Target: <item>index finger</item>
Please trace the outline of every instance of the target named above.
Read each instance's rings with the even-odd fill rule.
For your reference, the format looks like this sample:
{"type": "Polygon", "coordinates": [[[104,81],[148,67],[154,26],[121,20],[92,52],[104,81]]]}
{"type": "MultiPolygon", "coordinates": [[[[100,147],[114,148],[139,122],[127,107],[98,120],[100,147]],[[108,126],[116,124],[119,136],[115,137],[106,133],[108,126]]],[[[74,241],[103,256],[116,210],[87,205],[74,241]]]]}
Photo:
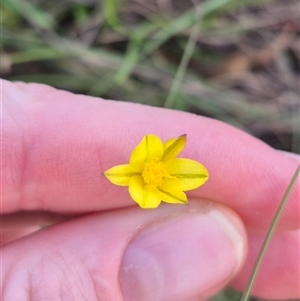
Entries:
{"type": "MultiPolygon", "coordinates": [[[[189,196],[221,202],[234,209],[248,226],[256,228],[267,228],[299,161],[289,158],[249,135],[221,122],[187,113],[115,101],[105,101],[96,98],[68,93],[44,85],[32,84],[15,84],[2,81],[3,105],[2,151],[3,175],[2,212],[6,213],[21,210],[46,210],[63,213],[77,213],[116,208],[134,205],[126,188],[113,186],[101,173],[115,165],[127,163],[131,152],[145,134],[152,133],[156,134],[164,140],[187,133],[188,143],[181,156],[196,160],[206,166],[210,174],[210,180],[202,187],[190,192],[189,196]]],[[[299,182],[293,191],[282,218],[280,228],[293,229],[299,227],[299,182]]]]}

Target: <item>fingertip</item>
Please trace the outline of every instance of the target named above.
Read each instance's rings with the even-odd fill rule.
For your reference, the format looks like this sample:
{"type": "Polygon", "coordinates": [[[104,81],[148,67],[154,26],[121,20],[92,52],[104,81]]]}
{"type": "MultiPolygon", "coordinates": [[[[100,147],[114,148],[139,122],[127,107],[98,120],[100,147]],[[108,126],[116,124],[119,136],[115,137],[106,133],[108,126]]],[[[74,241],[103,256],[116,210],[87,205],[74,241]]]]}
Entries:
{"type": "Polygon", "coordinates": [[[191,201],[191,207],[180,214],[170,216],[163,220],[154,223],[140,230],[129,243],[124,253],[120,268],[119,277],[122,293],[125,301],[171,300],[175,301],[188,300],[195,296],[199,296],[200,300],[204,300],[218,291],[234,276],[241,267],[246,255],[247,246],[245,233],[242,223],[235,214],[222,206],[210,205],[202,203],[203,208],[191,201]]]}

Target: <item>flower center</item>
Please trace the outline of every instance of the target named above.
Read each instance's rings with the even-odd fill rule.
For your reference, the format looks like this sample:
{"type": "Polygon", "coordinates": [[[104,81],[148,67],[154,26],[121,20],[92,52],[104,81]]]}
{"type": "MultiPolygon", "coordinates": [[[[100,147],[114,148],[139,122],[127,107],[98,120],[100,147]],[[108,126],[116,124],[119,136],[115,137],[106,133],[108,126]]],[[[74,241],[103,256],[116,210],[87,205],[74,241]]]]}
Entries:
{"type": "Polygon", "coordinates": [[[142,176],[144,181],[147,186],[158,187],[162,184],[162,179],[169,176],[167,172],[164,167],[163,163],[159,162],[158,161],[154,159],[154,160],[147,162],[144,164],[144,168],[142,172],[142,176]]]}

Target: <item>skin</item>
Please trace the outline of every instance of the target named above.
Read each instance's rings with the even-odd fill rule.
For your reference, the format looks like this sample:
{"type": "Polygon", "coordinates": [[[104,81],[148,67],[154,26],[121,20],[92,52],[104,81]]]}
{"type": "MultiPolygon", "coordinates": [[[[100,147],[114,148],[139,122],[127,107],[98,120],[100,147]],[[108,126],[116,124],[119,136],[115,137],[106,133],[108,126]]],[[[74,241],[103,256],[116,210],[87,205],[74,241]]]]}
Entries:
{"type": "MultiPolygon", "coordinates": [[[[288,184],[299,163],[299,157],[277,151],[249,135],[219,121],[186,113],[128,103],[104,100],[60,91],[48,86],[36,84],[12,83],[2,80],[2,150],[1,241],[2,271],[1,284],[3,300],[39,300],[46,298],[57,300],[157,300],[204,300],[227,285],[243,290],[265,234],[288,184]],[[198,161],[208,169],[210,177],[205,185],[188,193],[190,206],[163,204],[155,210],[141,210],[130,198],[127,188],[112,185],[102,174],[107,168],[128,162],[131,151],[147,133],[157,134],[162,140],[187,134],[187,145],[180,156],[198,161]],[[40,230],[41,226],[49,226],[40,230]]],[[[255,284],[253,294],[264,298],[277,299],[299,298],[299,266],[299,181],[289,199],[255,284]]]]}

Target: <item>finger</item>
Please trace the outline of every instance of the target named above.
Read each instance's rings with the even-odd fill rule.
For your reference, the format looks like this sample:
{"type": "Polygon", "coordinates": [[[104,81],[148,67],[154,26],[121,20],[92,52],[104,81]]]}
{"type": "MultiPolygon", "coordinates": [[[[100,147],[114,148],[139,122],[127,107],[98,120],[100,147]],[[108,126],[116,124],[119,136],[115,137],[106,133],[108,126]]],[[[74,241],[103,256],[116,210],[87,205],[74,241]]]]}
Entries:
{"type": "MultiPolygon", "coordinates": [[[[276,234],[273,238],[268,248],[257,276],[253,287],[252,294],[259,297],[273,300],[294,299],[300,298],[299,284],[300,282],[300,255],[299,251],[300,241],[300,230],[295,230],[276,234]]],[[[249,278],[260,249],[264,238],[262,235],[254,234],[250,234],[248,242],[249,244],[249,253],[241,271],[235,278],[232,283],[233,287],[242,290],[244,289],[249,278]]]]}
{"type": "Polygon", "coordinates": [[[222,206],[211,203],[196,201],[187,206],[162,206],[156,210],[143,210],[132,208],[89,215],[59,224],[37,232],[5,246],[2,250],[2,274],[3,300],[61,300],[70,299],[74,300],[129,301],[155,301],[166,300],[179,301],[196,299],[204,300],[223,287],[236,274],[244,259],[246,250],[246,238],[242,223],[232,211],[222,206]]]}
{"type": "MultiPolygon", "coordinates": [[[[189,141],[181,156],[197,160],[206,166],[210,175],[209,181],[201,188],[191,192],[189,196],[222,202],[234,209],[242,218],[246,226],[258,229],[267,228],[297,166],[299,160],[287,157],[248,135],[223,123],[206,118],[186,113],[120,102],[104,101],[91,97],[76,95],[38,84],[14,84],[3,81],[3,160],[4,164],[2,212],[10,212],[21,209],[32,210],[48,210],[68,213],[87,212],[134,205],[126,188],[113,186],[102,174],[107,169],[118,164],[127,163],[131,152],[145,134],[156,133],[164,140],[186,133],[189,141]]],[[[299,212],[299,182],[293,191],[278,228],[285,229],[298,228],[299,212]]]]}

